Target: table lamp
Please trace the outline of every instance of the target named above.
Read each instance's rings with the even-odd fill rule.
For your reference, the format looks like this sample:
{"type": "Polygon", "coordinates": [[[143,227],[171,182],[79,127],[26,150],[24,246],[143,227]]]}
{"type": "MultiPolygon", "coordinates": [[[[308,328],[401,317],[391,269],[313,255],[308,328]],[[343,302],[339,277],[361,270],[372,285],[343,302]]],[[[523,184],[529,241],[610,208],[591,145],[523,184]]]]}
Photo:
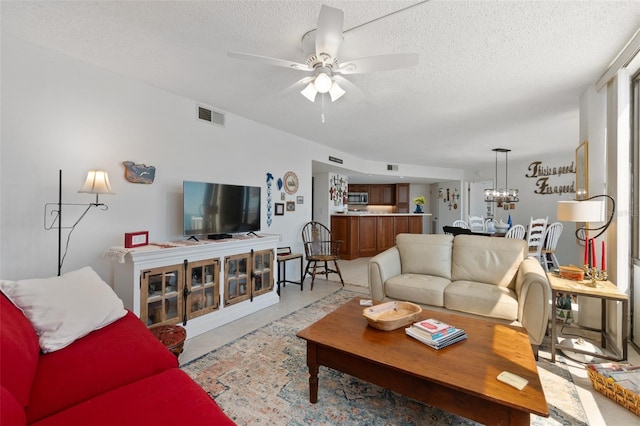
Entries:
{"type": "Polygon", "coordinates": [[[604,246],[603,242],[602,269],[598,271],[596,265],[594,240],[605,232],[612,222],[615,212],[615,200],[609,195],[603,194],[593,196],[583,200],[557,201],[557,220],[571,222],[584,223],[584,226],[577,227],[575,234],[577,239],[585,242],[585,252],[584,267],[586,277],[595,280],[606,280],[607,278],[605,263],[604,246]],[[605,199],[610,200],[612,205],[610,214],[605,220],[605,199]],[[588,222],[606,222],[603,226],[595,228],[588,228],[588,222]],[[589,231],[600,231],[593,237],[589,239],[589,231]],[[594,200],[598,198],[606,198],[603,200],[594,200]]]}

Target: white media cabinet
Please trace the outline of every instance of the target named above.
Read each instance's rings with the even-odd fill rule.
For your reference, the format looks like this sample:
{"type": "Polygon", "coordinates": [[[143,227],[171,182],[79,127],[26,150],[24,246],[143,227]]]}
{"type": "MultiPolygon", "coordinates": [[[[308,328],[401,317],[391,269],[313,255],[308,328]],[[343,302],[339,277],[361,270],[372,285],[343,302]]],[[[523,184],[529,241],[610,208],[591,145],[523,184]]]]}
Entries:
{"type": "Polygon", "coordinates": [[[131,249],[114,248],[124,253],[123,262],[114,263],[114,290],[123,301],[126,308],[131,310],[148,326],[167,324],[182,324],[185,318],[188,337],[193,337],[278,303],[279,298],[275,284],[278,280],[275,259],[279,235],[262,235],[256,236],[239,236],[228,239],[196,242],[186,241],[166,243],[157,243],[131,249]]]}

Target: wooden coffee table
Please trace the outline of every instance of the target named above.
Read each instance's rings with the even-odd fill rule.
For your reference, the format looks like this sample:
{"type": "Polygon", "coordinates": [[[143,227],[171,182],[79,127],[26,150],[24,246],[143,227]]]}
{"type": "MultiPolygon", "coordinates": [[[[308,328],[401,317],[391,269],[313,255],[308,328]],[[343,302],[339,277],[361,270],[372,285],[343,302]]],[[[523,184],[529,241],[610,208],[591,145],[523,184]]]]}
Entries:
{"type": "Polygon", "coordinates": [[[465,329],[469,339],[437,351],[406,335],[403,327],[393,331],[380,331],[369,326],[362,314],[359,298],[355,298],[297,334],[301,338],[307,340],[307,364],[309,369],[310,403],[316,403],[318,396],[318,372],[321,365],[337,370],[455,414],[486,424],[530,425],[530,413],[545,417],[549,415],[548,409],[528,336],[523,328],[448,313],[423,310],[421,319],[433,317],[465,329]],[[521,392],[497,380],[497,375],[505,370],[525,378],[530,382],[521,392]]]}

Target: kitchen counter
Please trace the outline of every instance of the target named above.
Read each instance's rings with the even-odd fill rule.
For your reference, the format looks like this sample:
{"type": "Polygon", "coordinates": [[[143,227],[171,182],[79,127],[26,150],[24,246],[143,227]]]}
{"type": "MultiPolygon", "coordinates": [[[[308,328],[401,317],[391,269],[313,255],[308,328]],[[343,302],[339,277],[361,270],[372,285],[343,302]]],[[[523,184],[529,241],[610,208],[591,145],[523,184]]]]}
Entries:
{"type": "Polygon", "coordinates": [[[348,212],[346,213],[336,213],[331,216],[331,225],[332,239],[342,241],[339,254],[342,259],[350,260],[362,257],[371,257],[395,245],[395,238],[398,233],[414,233],[419,234],[423,233],[423,219],[431,214],[401,213],[380,213],[358,212],[348,212]]]}

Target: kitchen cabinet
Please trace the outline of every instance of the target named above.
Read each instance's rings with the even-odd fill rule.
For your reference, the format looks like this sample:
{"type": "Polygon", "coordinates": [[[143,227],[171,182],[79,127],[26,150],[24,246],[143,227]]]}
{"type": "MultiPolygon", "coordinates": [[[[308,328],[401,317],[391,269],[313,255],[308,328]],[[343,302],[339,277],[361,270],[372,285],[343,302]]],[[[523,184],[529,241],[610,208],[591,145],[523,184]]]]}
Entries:
{"type": "Polygon", "coordinates": [[[383,204],[383,192],[382,187],[381,185],[373,184],[374,185],[369,185],[368,200],[369,205],[379,205],[383,204]]]}
{"type": "Polygon", "coordinates": [[[401,184],[396,184],[396,213],[409,213],[411,208],[410,191],[410,185],[405,183],[401,184]]]}
{"type": "Polygon", "coordinates": [[[341,259],[350,260],[362,257],[371,257],[395,245],[395,237],[400,233],[422,233],[422,225],[423,215],[413,215],[405,214],[401,215],[389,214],[376,215],[372,214],[355,215],[343,214],[336,214],[331,217],[331,230],[333,239],[342,241],[339,254],[341,259]]]}
{"type": "Polygon", "coordinates": [[[353,192],[368,193],[369,189],[369,185],[367,184],[349,184],[348,187],[348,192],[353,192]]]}
{"type": "Polygon", "coordinates": [[[396,184],[371,184],[368,189],[369,199],[369,205],[395,205],[396,191],[396,184]]]}

